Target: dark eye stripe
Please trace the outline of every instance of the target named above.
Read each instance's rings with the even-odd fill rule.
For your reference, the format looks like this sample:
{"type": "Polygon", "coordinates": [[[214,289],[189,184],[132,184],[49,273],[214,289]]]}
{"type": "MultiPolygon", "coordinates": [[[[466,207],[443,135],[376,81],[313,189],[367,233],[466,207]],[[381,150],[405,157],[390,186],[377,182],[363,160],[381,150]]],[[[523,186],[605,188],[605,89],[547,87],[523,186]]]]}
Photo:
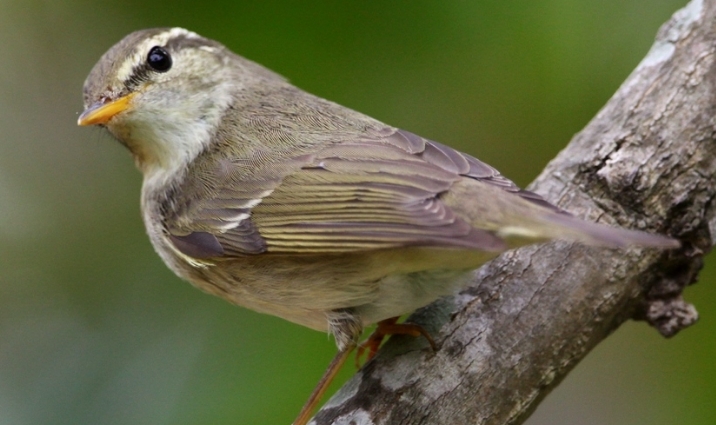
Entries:
{"type": "Polygon", "coordinates": [[[135,66],[132,71],[129,78],[126,80],[125,84],[127,88],[132,89],[138,86],[149,79],[149,74],[152,70],[144,61],[140,64],[135,66]]]}
{"type": "MultiPolygon", "coordinates": [[[[168,39],[163,46],[154,46],[162,49],[172,57],[176,57],[176,53],[184,49],[189,49],[205,47],[224,48],[221,44],[212,40],[194,37],[189,37],[183,34],[168,39]]],[[[150,79],[152,73],[161,72],[151,67],[148,63],[149,52],[147,52],[142,61],[134,66],[129,78],[125,81],[125,85],[129,90],[133,90],[145,82],[150,79]]]]}
{"type": "MultiPolygon", "coordinates": [[[[168,54],[166,48],[162,48],[159,46],[154,46],[147,55],[143,61],[134,66],[129,78],[125,82],[126,87],[131,90],[137,87],[150,78],[150,74],[154,72],[164,72],[152,67],[148,60],[155,48],[160,48],[163,52],[168,54]]],[[[171,58],[169,65],[171,68],[171,58]]]]}

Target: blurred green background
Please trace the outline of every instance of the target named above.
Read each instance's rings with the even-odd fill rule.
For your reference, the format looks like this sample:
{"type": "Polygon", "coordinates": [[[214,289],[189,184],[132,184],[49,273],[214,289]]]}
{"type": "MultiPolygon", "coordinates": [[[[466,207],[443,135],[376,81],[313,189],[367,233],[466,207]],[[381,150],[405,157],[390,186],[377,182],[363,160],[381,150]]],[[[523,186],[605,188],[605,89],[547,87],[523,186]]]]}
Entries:
{"type": "MultiPolygon", "coordinates": [[[[152,251],[139,216],[140,177],[127,152],[100,129],[76,128],[84,77],[101,54],[124,35],[138,28],[181,25],[227,44],[230,48],[283,74],[300,87],[395,125],[459,148],[492,164],[521,185],[529,183],[552,157],[590,120],[647,52],[659,27],[686,1],[666,0],[416,1],[310,2],[174,1],[0,0],[0,424],[289,424],[334,353],[335,345],[326,335],[238,308],[202,293],[174,277],[152,251]]],[[[711,259],[697,284],[685,294],[702,312],[700,324],[667,341],[643,323],[628,323],[594,351],[539,408],[528,424],[689,424],[716,424],[716,258],[711,259]]],[[[343,379],[354,371],[347,367],[343,379]]]]}

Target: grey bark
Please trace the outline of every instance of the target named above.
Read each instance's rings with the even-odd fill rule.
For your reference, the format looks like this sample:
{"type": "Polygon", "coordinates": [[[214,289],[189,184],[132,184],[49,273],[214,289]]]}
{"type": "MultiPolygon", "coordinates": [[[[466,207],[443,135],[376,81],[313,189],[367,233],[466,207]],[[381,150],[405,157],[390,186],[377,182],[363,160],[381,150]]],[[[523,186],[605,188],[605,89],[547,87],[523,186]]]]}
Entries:
{"type": "Polygon", "coordinates": [[[684,243],[679,251],[597,249],[559,242],[532,246],[506,253],[475,273],[474,283],[454,298],[442,300],[415,313],[409,320],[422,325],[433,335],[440,348],[433,353],[422,338],[394,337],[326,404],[313,421],[318,424],[518,424],[523,422],[542,400],[589,351],[627,319],[644,319],[667,337],[697,321],[696,309],[682,300],[682,289],[695,281],[704,254],[712,245],[711,235],[716,228],[714,200],[716,182],[716,1],[694,0],[661,28],[652,49],[600,112],[545,169],[530,188],[568,211],[590,220],[672,235],[684,243]]]}

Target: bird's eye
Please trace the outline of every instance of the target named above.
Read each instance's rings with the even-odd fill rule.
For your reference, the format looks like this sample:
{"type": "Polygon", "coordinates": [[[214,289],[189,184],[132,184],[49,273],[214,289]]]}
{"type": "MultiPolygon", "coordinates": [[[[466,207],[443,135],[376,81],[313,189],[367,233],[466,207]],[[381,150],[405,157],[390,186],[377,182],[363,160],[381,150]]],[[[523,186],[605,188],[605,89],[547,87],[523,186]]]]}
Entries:
{"type": "Polygon", "coordinates": [[[147,58],[147,62],[149,66],[158,72],[166,72],[171,68],[172,64],[172,59],[169,53],[161,47],[155,45],[149,52],[147,58]]]}

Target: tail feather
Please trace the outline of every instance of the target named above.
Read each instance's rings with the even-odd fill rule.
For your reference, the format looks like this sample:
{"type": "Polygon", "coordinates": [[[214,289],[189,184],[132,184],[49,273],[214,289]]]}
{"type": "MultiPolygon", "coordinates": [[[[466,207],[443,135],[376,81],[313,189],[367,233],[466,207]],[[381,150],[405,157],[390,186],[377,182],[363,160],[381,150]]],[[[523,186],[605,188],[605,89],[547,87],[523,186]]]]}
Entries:
{"type": "Polygon", "coordinates": [[[633,246],[673,249],[681,247],[680,241],[666,236],[646,233],[641,231],[625,229],[587,221],[576,217],[549,203],[537,195],[529,192],[506,193],[503,189],[474,180],[465,179],[454,184],[450,191],[442,195],[441,200],[461,218],[476,228],[491,231],[504,240],[510,248],[547,240],[556,239],[582,243],[589,245],[615,248],[633,246]]]}
{"type": "Polygon", "coordinates": [[[615,227],[583,220],[568,214],[550,213],[541,215],[537,228],[541,228],[543,237],[572,241],[594,246],[612,247],[616,248],[620,247],[635,246],[668,249],[676,249],[682,245],[678,240],[662,235],[615,227]]]}

